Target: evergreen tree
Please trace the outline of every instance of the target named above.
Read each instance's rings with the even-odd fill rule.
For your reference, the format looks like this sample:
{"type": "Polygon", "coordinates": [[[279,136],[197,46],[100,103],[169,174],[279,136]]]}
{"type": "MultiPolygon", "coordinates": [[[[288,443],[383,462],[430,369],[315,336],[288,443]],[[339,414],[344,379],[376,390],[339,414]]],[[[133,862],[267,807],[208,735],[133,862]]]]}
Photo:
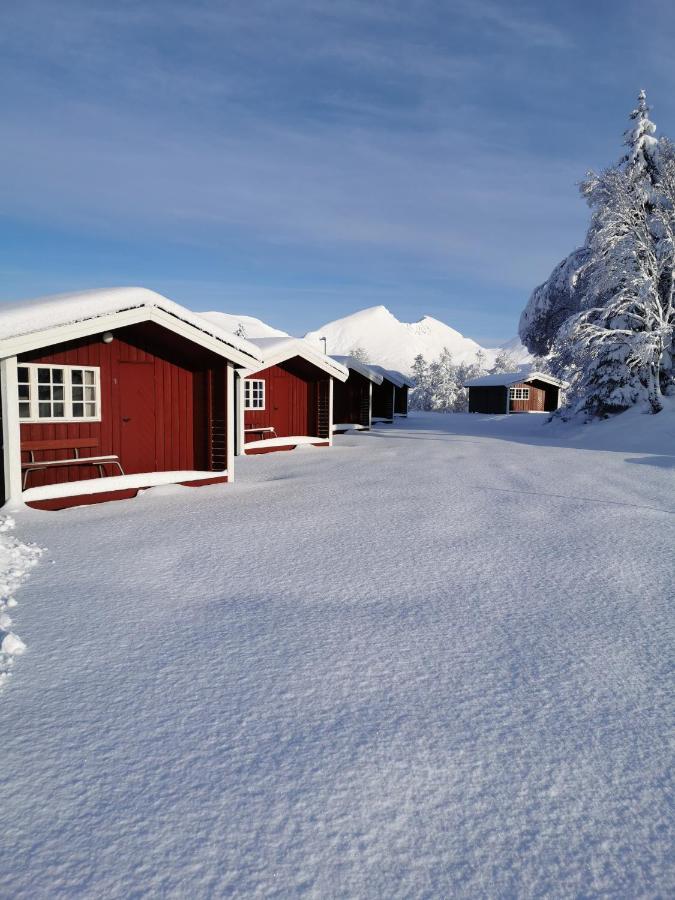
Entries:
{"type": "Polygon", "coordinates": [[[245,326],[242,322],[239,322],[238,326],[234,333],[238,337],[245,339],[248,337],[245,326]]]}
{"type": "Polygon", "coordinates": [[[657,139],[643,90],[625,136],[626,152],[616,165],[601,174],[590,173],[580,188],[593,212],[584,249],[572,253],[546,284],[535,290],[521,319],[520,337],[532,352],[551,352],[550,365],[554,372],[570,382],[568,409],[594,417],[623,409],[644,398],[653,413],[662,409],[662,393],[674,390],[671,350],[675,325],[673,306],[673,278],[675,262],[675,149],[665,138],[657,139]]]}
{"type": "Polygon", "coordinates": [[[520,367],[517,361],[508,351],[501,349],[496,356],[494,364],[491,369],[491,372],[495,374],[509,373],[517,371],[520,367]]]}
{"type": "Polygon", "coordinates": [[[350,350],[349,355],[354,359],[365,364],[368,364],[368,355],[364,348],[360,345],[356,345],[350,350]]]}
{"type": "Polygon", "coordinates": [[[410,404],[411,408],[419,410],[427,411],[431,409],[431,395],[429,379],[429,368],[423,354],[418,354],[413,361],[412,370],[412,375],[415,385],[410,397],[410,404]]]}

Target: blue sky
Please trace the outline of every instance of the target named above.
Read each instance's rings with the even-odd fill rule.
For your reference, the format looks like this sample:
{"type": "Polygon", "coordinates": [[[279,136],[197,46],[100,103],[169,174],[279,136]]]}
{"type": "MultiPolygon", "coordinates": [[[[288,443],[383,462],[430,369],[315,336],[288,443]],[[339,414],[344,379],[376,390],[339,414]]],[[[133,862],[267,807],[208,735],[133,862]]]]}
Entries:
{"type": "Polygon", "coordinates": [[[511,338],[529,293],[583,237],[588,214],[575,186],[587,169],[605,166],[619,156],[622,131],[638,90],[645,87],[660,133],[673,133],[675,70],[670,47],[675,17],[669,2],[568,2],[306,0],[275,2],[80,0],[4,0],[0,7],[0,165],[0,301],[118,283],[143,284],[191,307],[251,314],[298,334],[362,307],[382,303],[404,321],[432,314],[487,345],[511,338]]]}

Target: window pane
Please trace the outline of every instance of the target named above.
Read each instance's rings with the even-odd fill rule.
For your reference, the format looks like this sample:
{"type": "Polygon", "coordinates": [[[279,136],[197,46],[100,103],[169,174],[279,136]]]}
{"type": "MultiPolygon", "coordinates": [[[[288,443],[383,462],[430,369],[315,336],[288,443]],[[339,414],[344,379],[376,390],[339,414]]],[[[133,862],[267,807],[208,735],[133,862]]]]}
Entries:
{"type": "Polygon", "coordinates": [[[51,403],[39,403],[39,418],[47,418],[51,417],[51,403]]]}
{"type": "Polygon", "coordinates": [[[53,415],[56,417],[64,417],[65,413],[65,408],[63,403],[53,403],[53,415]]]}
{"type": "Polygon", "coordinates": [[[63,386],[57,386],[52,387],[52,396],[54,400],[64,400],[64,390],[63,386]]]}
{"type": "Polygon", "coordinates": [[[85,399],[87,400],[91,400],[91,401],[95,400],[95,389],[92,387],[86,387],[85,390],[85,399]]]}
{"type": "Polygon", "coordinates": [[[84,408],[83,403],[73,403],[72,407],[73,417],[83,417],[84,413],[84,408]]]}
{"type": "Polygon", "coordinates": [[[30,403],[19,403],[19,418],[30,418],[30,403]]]}
{"type": "Polygon", "coordinates": [[[86,415],[88,417],[94,417],[96,414],[96,403],[85,403],[86,415]]]}
{"type": "Polygon", "coordinates": [[[83,393],[84,389],[81,387],[72,387],[72,400],[79,401],[83,400],[83,393]]]}
{"type": "Polygon", "coordinates": [[[18,381],[25,383],[29,381],[29,369],[26,367],[18,367],[18,381]]]}
{"type": "Polygon", "coordinates": [[[71,378],[72,384],[83,384],[83,375],[82,370],[75,369],[71,371],[71,378]]]}
{"type": "Polygon", "coordinates": [[[85,370],[85,384],[89,385],[93,385],[95,383],[94,376],[94,372],[91,370],[85,370]]]}
{"type": "Polygon", "coordinates": [[[38,400],[49,400],[51,396],[51,390],[49,386],[40,385],[38,388],[38,400]]]}
{"type": "Polygon", "coordinates": [[[52,369],[52,383],[63,384],[64,369],[52,369]]]}
{"type": "Polygon", "coordinates": [[[43,383],[50,383],[50,369],[46,368],[38,368],[38,382],[43,383]]]}
{"type": "Polygon", "coordinates": [[[20,399],[29,399],[30,394],[29,385],[27,384],[19,384],[18,389],[18,395],[20,399]]]}

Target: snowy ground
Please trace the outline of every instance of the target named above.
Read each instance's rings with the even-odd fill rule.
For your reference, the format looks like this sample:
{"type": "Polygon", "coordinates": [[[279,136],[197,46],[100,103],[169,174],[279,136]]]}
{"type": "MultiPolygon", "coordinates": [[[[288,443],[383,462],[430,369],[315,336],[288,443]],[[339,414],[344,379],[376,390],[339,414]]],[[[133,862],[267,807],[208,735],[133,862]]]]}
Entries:
{"type": "Polygon", "coordinates": [[[135,500],[55,513],[19,512],[15,536],[48,549],[18,593],[13,626],[27,646],[0,696],[3,895],[15,898],[177,896],[450,897],[573,896],[664,897],[673,895],[668,769],[675,530],[675,414],[620,420],[575,431],[570,447],[537,416],[499,417],[421,415],[376,432],[338,437],[334,449],[311,448],[238,460],[236,484],[193,489],[159,488],[135,500]]]}

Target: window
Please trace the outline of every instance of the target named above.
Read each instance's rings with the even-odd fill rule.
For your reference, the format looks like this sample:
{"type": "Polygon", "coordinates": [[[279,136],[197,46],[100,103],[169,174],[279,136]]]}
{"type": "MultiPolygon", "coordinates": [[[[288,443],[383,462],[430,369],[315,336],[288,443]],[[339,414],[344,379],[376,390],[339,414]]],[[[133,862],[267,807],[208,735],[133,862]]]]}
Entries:
{"type": "Polygon", "coordinates": [[[509,398],[512,400],[529,400],[529,388],[511,387],[509,390],[509,398]]]}
{"type": "Polygon", "coordinates": [[[264,410],[265,406],[265,384],[264,380],[244,380],[244,408],[247,410],[264,410]]]}
{"type": "Polygon", "coordinates": [[[18,365],[18,384],[19,418],[23,421],[35,422],[54,421],[100,420],[99,381],[99,369],[69,366],[31,365],[18,365]]]}

